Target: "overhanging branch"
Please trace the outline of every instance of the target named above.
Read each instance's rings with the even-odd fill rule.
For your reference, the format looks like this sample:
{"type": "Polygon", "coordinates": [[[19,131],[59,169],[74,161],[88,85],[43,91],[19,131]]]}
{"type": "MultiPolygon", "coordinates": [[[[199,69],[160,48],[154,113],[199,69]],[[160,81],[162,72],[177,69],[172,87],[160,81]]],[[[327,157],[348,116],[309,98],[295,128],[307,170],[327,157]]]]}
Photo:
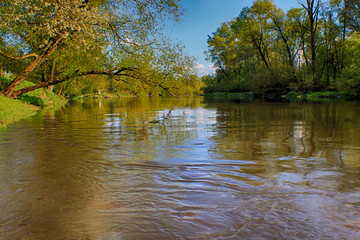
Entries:
{"type": "Polygon", "coordinates": [[[151,86],[158,86],[174,97],[181,98],[170,91],[169,87],[166,87],[161,84],[155,84],[151,82],[151,81],[141,77],[137,77],[136,74],[130,74],[136,72],[136,68],[126,67],[118,68],[100,71],[96,71],[94,70],[90,71],[82,72],[81,73],[77,71],[73,74],[54,81],[40,83],[32,86],[26,87],[14,92],[14,96],[19,96],[28,92],[30,92],[40,88],[44,88],[50,86],[62,83],[68,81],[73,78],[78,77],[82,77],[92,75],[99,75],[108,76],[113,79],[117,81],[121,81],[130,84],[132,84],[124,79],[118,77],[124,76],[138,79],[144,83],[151,86]]]}
{"type": "Polygon", "coordinates": [[[15,60],[21,60],[32,57],[38,58],[39,56],[39,55],[35,53],[31,53],[20,57],[15,57],[5,53],[4,52],[0,50],[0,55],[1,55],[7,58],[15,60]]]}
{"type": "Polygon", "coordinates": [[[71,78],[80,77],[91,75],[103,75],[113,77],[113,78],[117,76],[128,76],[132,77],[127,73],[123,73],[126,71],[134,71],[135,69],[134,68],[122,67],[124,68],[106,70],[104,71],[95,71],[95,70],[83,72],[81,73],[77,72],[74,74],[64,77],[60,79],[49,82],[45,82],[41,83],[31,86],[23,88],[17,91],[14,91],[14,96],[19,96],[25,93],[36,90],[36,89],[43,88],[61,83],[65,82],[71,79],[71,78]]]}

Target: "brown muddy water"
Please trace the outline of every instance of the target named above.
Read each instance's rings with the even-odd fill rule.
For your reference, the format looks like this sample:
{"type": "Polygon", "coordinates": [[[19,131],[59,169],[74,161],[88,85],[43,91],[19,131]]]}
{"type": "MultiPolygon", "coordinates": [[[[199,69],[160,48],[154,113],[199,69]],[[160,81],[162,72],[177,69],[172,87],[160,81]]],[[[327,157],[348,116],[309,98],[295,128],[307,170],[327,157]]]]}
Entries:
{"type": "Polygon", "coordinates": [[[360,239],[360,104],[355,102],[337,103],[269,103],[263,102],[243,103],[211,101],[200,98],[182,99],[160,98],[132,98],[77,101],[56,112],[44,112],[32,118],[20,121],[0,131],[0,239],[131,239],[288,239],[360,239]]]}

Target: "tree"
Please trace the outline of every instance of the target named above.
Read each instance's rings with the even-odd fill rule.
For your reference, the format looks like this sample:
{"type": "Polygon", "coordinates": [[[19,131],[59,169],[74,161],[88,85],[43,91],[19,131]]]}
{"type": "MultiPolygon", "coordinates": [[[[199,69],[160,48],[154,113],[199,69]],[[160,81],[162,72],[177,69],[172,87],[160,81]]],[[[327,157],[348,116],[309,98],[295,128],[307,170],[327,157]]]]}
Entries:
{"type": "Polygon", "coordinates": [[[317,55],[318,43],[317,35],[319,23],[320,5],[320,0],[306,0],[306,3],[300,3],[302,7],[303,7],[307,14],[307,16],[308,24],[305,26],[310,36],[309,39],[308,43],[310,47],[311,57],[311,70],[313,77],[313,81],[316,89],[320,85],[319,81],[319,77],[317,75],[317,66],[316,59],[317,55]]]}
{"type": "Polygon", "coordinates": [[[208,41],[209,49],[207,53],[209,58],[218,67],[217,76],[212,79],[218,81],[219,90],[238,91],[254,90],[259,91],[267,91],[275,88],[284,88],[283,79],[295,81],[295,59],[296,53],[286,17],[282,10],[278,8],[272,1],[266,0],[258,0],[250,7],[244,8],[241,12],[238,17],[227,23],[223,23],[208,41]],[[282,65],[282,70],[278,67],[282,65]]]}
{"type": "Polygon", "coordinates": [[[344,14],[346,18],[346,22],[347,22],[349,26],[353,31],[360,32],[360,2],[356,0],[343,0],[344,12],[344,14]]]}
{"type": "Polygon", "coordinates": [[[60,78],[40,83],[30,88],[18,90],[17,86],[26,79],[36,70],[46,62],[50,63],[52,58],[56,58],[55,53],[68,54],[69,46],[74,47],[85,55],[91,51],[95,44],[101,49],[100,53],[111,59],[122,53],[131,54],[134,46],[138,49],[144,46],[151,46],[157,42],[156,36],[161,30],[165,19],[169,17],[176,21],[180,19],[181,11],[177,0],[155,0],[151,1],[143,0],[95,0],[91,1],[77,0],[61,0],[57,1],[47,0],[2,0],[0,7],[0,33],[1,41],[16,43],[18,51],[3,44],[0,48],[0,55],[9,60],[20,62],[26,66],[19,70],[16,76],[6,89],[1,91],[0,95],[11,97],[16,97],[28,91],[67,81],[75,77],[91,75],[103,75],[112,77],[129,76],[136,68],[129,65],[123,66],[119,61],[100,63],[97,69],[91,68],[76,69],[60,78]]]}
{"type": "Polygon", "coordinates": [[[286,91],[345,90],[358,94],[360,90],[358,78],[359,72],[358,55],[360,47],[359,43],[360,19],[360,6],[359,1],[347,0],[332,0],[328,2],[323,2],[319,0],[306,0],[299,2],[301,7],[290,9],[286,14],[270,0],[257,0],[249,7],[244,8],[239,16],[228,22],[221,25],[208,39],[208,47],[207,56],[218,68],[215,76],[209,76],[203,79],[206,91],[254,91],[258,93],[282,93],[286,91]]]}
{"type": "Polygon", "coordinates": [[[267,68],[271,71],[270,61],[269,56],[269,50],[270,46],[269,37],[271,34],[271,27],[268,19],[267,12],[268,14],[268,9],[272,3],[267,0],[258,0],[254,2],[251,8],[244,12],[243,23],[244,23],[241,27],[243,31],[246,31],[249,37],[249,41],[257,51],[259,56],[261,60],[267,68]]]}

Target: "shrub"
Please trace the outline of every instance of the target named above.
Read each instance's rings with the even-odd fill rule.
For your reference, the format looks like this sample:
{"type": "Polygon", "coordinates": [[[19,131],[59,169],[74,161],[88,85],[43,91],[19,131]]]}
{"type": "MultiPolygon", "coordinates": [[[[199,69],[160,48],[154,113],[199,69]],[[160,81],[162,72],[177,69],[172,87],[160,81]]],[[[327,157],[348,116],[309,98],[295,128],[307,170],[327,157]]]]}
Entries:
{"type": "Polygon", "coordinates": [[[44,105],[44,103],[42,99],[38,97],[34,96],[25,95],[21,95],[20,97],[19,95],[19,99],[22,101],[32,105],[43,107],[44,105]]]}

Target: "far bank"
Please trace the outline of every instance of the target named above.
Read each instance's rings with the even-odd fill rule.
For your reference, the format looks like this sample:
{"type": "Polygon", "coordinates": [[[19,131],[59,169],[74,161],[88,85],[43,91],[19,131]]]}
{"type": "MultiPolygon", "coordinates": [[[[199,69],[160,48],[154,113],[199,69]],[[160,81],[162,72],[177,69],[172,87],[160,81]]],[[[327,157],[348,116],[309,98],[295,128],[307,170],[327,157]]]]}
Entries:
{"type": "Polygon", "coordinates": [[[209,98],[222,99],[227,99],[245,101],[251,101],[257,99],[261,99],[277,101],[287,101],[291,102],[300,101],[320,101],[318,102],[325,101],[347,101],[356,100],[360,97],[347,92],[325,91],[320,91],[318,92],[313,92],[303,93],[299,92],[277,93],[264,93],[242,92],[231,92],[233,93],[225,92],[221,92],[205,93],[204,96],[209,98]]]}

